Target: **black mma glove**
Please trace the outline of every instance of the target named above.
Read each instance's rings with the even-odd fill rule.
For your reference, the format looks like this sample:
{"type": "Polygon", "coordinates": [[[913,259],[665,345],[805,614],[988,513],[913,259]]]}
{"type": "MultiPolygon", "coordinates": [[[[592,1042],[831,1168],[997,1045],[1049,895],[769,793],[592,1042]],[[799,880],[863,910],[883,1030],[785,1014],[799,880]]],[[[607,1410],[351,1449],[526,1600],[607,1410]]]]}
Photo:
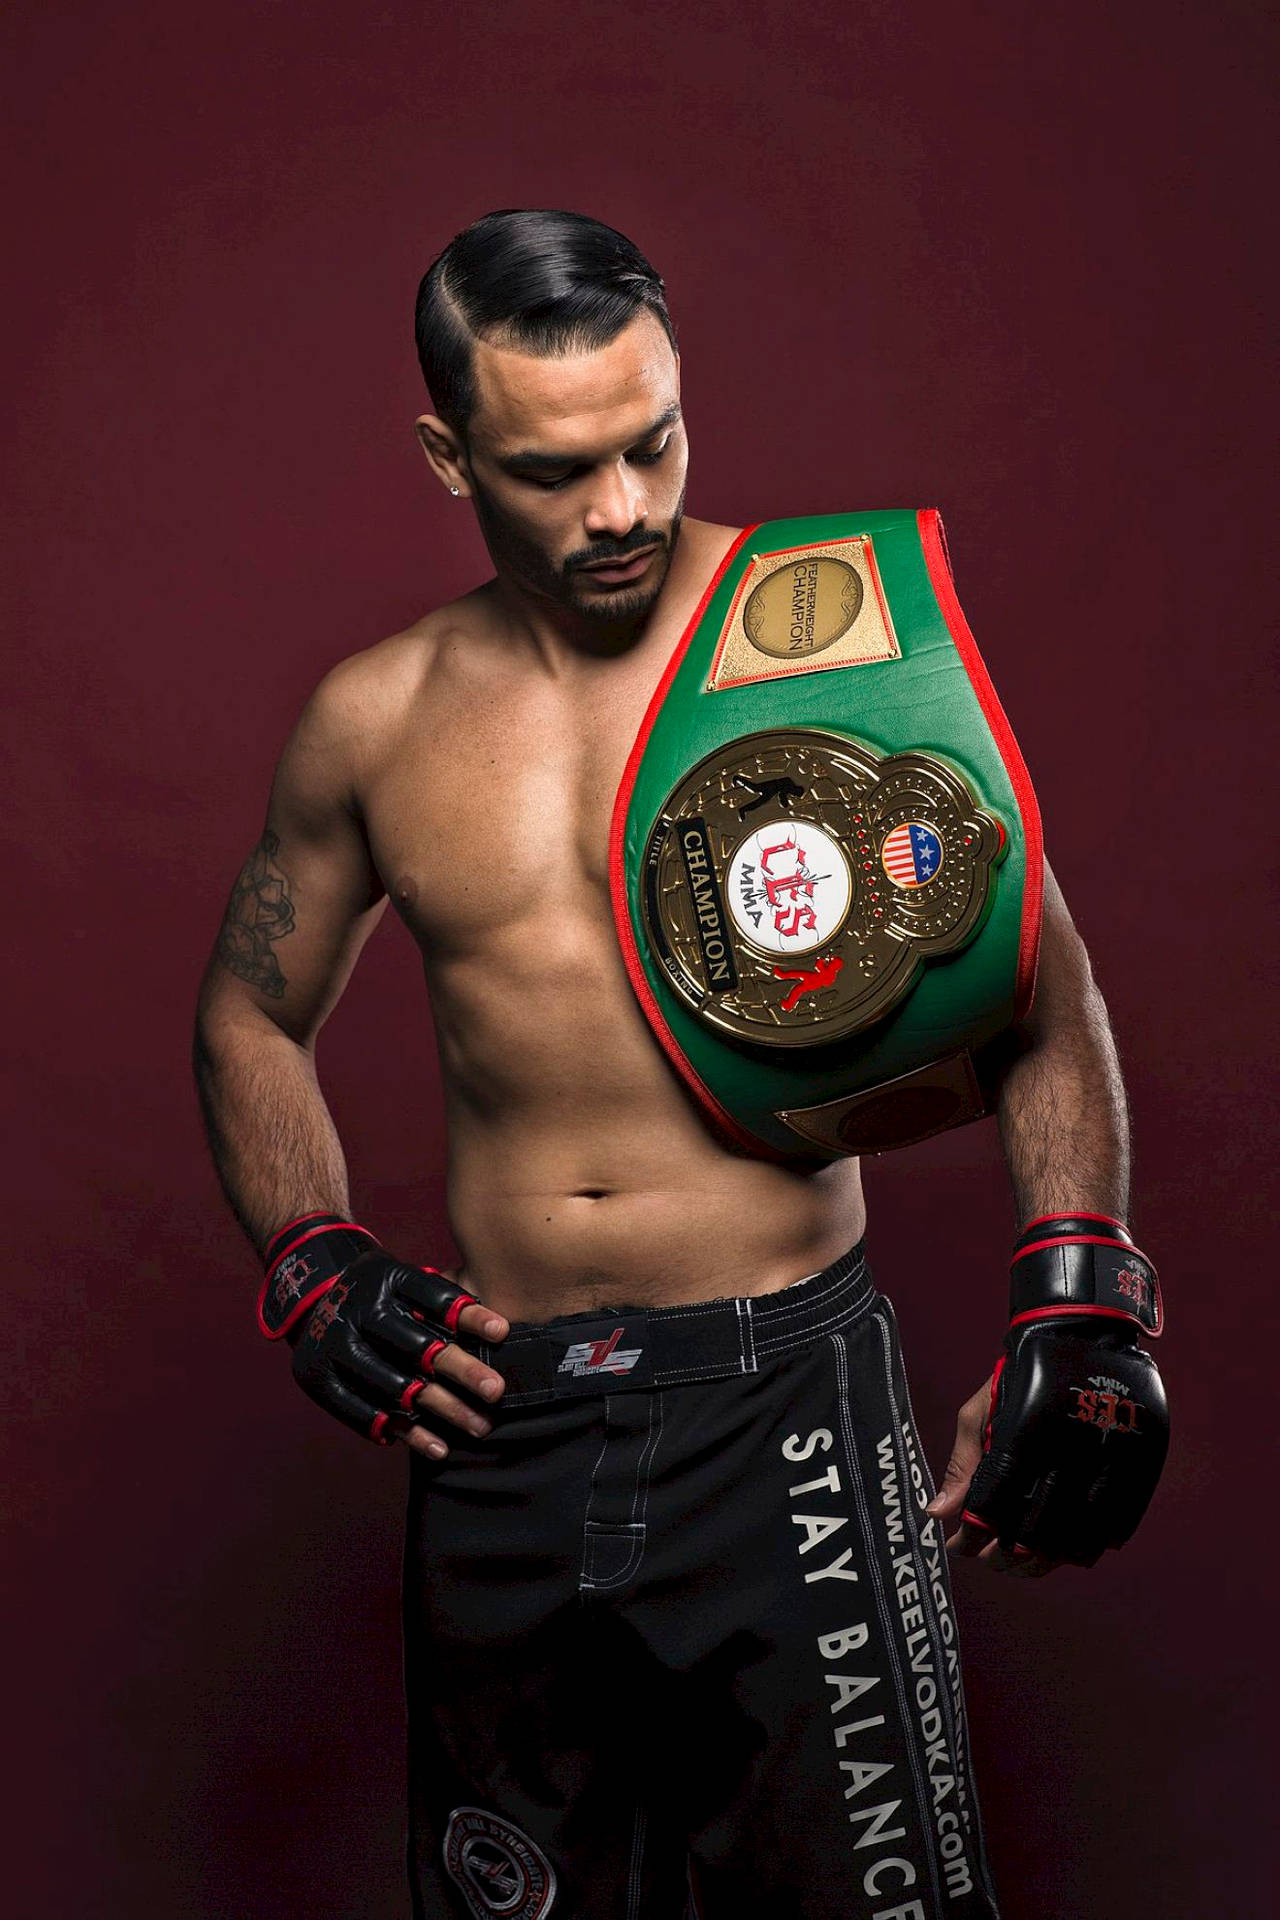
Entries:
{"type": "Polygon", "coordinates": [[[1103,1215],[1046,1215],[1031,1222],[1017,1240],[1011,1268],[1010,1324],[1003,1355],[995,1369],[982,1457],[969,1488],[964,1518],[994,1533],[1003,1548],[1021,1547],[1050,1559],[1091,1567],[1107,1547],[1120,1547],[1133,1535],[1158,1482],[1168,1447],[1168,1414],[1163,1386],[1153,1358],[1137,1343],[1142,1332],[1156,1338],[1164,1325],[1157,1274],[1121,1223],[1103,1215]]]}
{"type": "Polygon", "coordinates": [[[432,1269],[406,1265],[381,1249],[370,1231],[330,1213],[317,1213],[290,1223],[275,1235],[265,1251],[266,1274],[258,1308],[259,1329],[270,1339],[291,1338],[294,1379],[317,1404],[369,1439],[388,1446],[395,1436],[387,1431],[392,1412],[413,1413],[412,1401],[431,1376],[436,1358],[454,1338],[458,1317],[475,1298],[432,1269]]]}

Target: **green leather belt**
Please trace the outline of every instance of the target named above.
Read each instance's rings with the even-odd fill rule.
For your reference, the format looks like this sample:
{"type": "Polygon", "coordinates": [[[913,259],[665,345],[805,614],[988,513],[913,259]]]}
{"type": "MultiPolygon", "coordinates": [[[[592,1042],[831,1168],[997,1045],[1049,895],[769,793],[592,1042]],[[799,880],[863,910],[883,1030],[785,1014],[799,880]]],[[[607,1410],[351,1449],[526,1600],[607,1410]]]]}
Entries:
{"type": "Polygon", "coordinates": [[[1039,814],[1026,769],[956,598],[937,512],[898,510],[774,521],[748,528],[732,546],[675,651],[639,732],[615,802],[610,859],[614,914],[631,981],[654,1033],[719,1134],[742,1149],[771,1159],[828,1159],[904,1145],[990,1112],[994,1092],[979,1067],[980,1051],[1027,1011],[1035,986],[1043,871],[1039,814]]]}

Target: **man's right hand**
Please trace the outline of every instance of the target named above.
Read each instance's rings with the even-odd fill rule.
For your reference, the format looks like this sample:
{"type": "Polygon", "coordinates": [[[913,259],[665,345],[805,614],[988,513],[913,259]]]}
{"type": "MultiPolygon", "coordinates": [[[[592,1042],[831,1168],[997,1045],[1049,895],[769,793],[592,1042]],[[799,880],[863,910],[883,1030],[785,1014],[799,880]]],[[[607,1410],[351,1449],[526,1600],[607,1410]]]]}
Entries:
{"type": "Polygon", "coordinates": [[[481,1437],[492,1424],[465,1396],[466,1392],[491,1403],[499,1399],[506,1382],[452,1338],[457,1330],[491,1342],[506,1336],[509,1324],[438,1272],[404,1263],[377,1247],[358,1256],[291,1332],[294,1377],[310,1398],[353,1429],[385,1445],[397,1438],[436,1459],[449,1451],[441,1435],[422,1423],[427,1414],[481,1437]],[[464,1389],[464,1395],[452,1392],[447,1381],[464,1389]]]}
{"type": "Polygon", "coordinates": [[[333,1215],[312,1215],[279,1231],[267,1249],[267,1275],[259,1308],[259,1325],[269,1338],[287,1337],[293,1349],[293,1376],[311,1399],[363,1436],[385,1445],[398,1438],[437,1459],[449,1451],[441,1435],[422,1423],[427,1414],[481,1437],[492,1425],[466,1395],[494,1403],[506,1382],[455,1341],[458,1330],[491,1343],[506,1337],[509,1322],[435,1270],[404,1263],[377,1246],[368,1230],[333,1215]]]}

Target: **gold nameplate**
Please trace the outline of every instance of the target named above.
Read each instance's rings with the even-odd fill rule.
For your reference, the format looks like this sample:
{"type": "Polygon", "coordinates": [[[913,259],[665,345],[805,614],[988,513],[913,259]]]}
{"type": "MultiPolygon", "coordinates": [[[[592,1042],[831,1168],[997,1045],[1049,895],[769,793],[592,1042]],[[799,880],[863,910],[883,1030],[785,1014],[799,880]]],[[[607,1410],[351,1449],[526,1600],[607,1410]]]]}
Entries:
{"type": "Polygon", "coordinates": [[[901,653],[880,579],[869,534],[821,544],[755,555],[739,586],[720,637],[707,684],[710,691],[799,674],[901,658],[901,653]]]}
{"type": "Polygon", "coordinates": [[[745,736],[707,755],[674,787],[650,833],[643,865],[643,904],[650,949],[675,992],[703,1023],[736,1039],[782,1048],[821,1045],[857,1033],[894,1008],[912,987],[924,962],[958,951],[976,932],[985,912],[992,866],[1003,849],[1005,834],[955,770],[931,753],[912,751],[885,756],[848,737],[797,727],[745,736]]]}

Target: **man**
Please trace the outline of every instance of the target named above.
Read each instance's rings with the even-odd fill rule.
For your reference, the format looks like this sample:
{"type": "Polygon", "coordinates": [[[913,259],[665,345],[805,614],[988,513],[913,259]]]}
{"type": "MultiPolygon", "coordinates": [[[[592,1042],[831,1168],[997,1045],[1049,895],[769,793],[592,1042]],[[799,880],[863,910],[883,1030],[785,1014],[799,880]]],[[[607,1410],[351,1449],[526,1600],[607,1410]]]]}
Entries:
{"type": "MultiPolygon", "coordinates": [[[[451,500],[472,502],[494,564],[494,578],[324,677],[280,758],[263,837],[238,879],[201,995],[196,1061],[211,1141],[228,1198],[267,1266],[262,1328],[293,1343],[295,1376],[314,1400],[361,1434],[411,1449],[405,1600],[414,1913],[722,1920],[758,1912],[832,1920],[995,1914],[969,1760],[942,1542],[1016,1578],[1095,1558],[1134,1526],[1151,1487],[1071,1478],[1044,1423],[1068,1392],[1126,1405],[1158,1425],[1159,1385],[1127,1314],[1071,1281],[1023,1296],[1000,1370],[963,1407],[942,1493],[935,1497],[912,1423],[891,1309],[869,1281],[857,1159],[735,1151],[707,1122],[656,1043],[625,970],[607,887],[610,810],[654,690],[739,532],[683,516],[688,451],[674,338],[657,274],[624,237],[578,214],[501,212],[460,234],[423,279],[418,344],[436,410],[416,423],[428,464],[451,500]],[[421,946],[442,1065],[449,1140],[448,1210],[463,1263],[445,1276],[394,1257],[352,1220],[343,1154],[314,1074],[313,1043],[389,900],[421,946]]],[[[1062,896],[1048,876],[1035,1005],[1019,1024],[999,1089],[999,1121],[1029,1266],[1092,1246],[1128,1250],[1126,1104],[1104,1010],[1062,896]]]]}

